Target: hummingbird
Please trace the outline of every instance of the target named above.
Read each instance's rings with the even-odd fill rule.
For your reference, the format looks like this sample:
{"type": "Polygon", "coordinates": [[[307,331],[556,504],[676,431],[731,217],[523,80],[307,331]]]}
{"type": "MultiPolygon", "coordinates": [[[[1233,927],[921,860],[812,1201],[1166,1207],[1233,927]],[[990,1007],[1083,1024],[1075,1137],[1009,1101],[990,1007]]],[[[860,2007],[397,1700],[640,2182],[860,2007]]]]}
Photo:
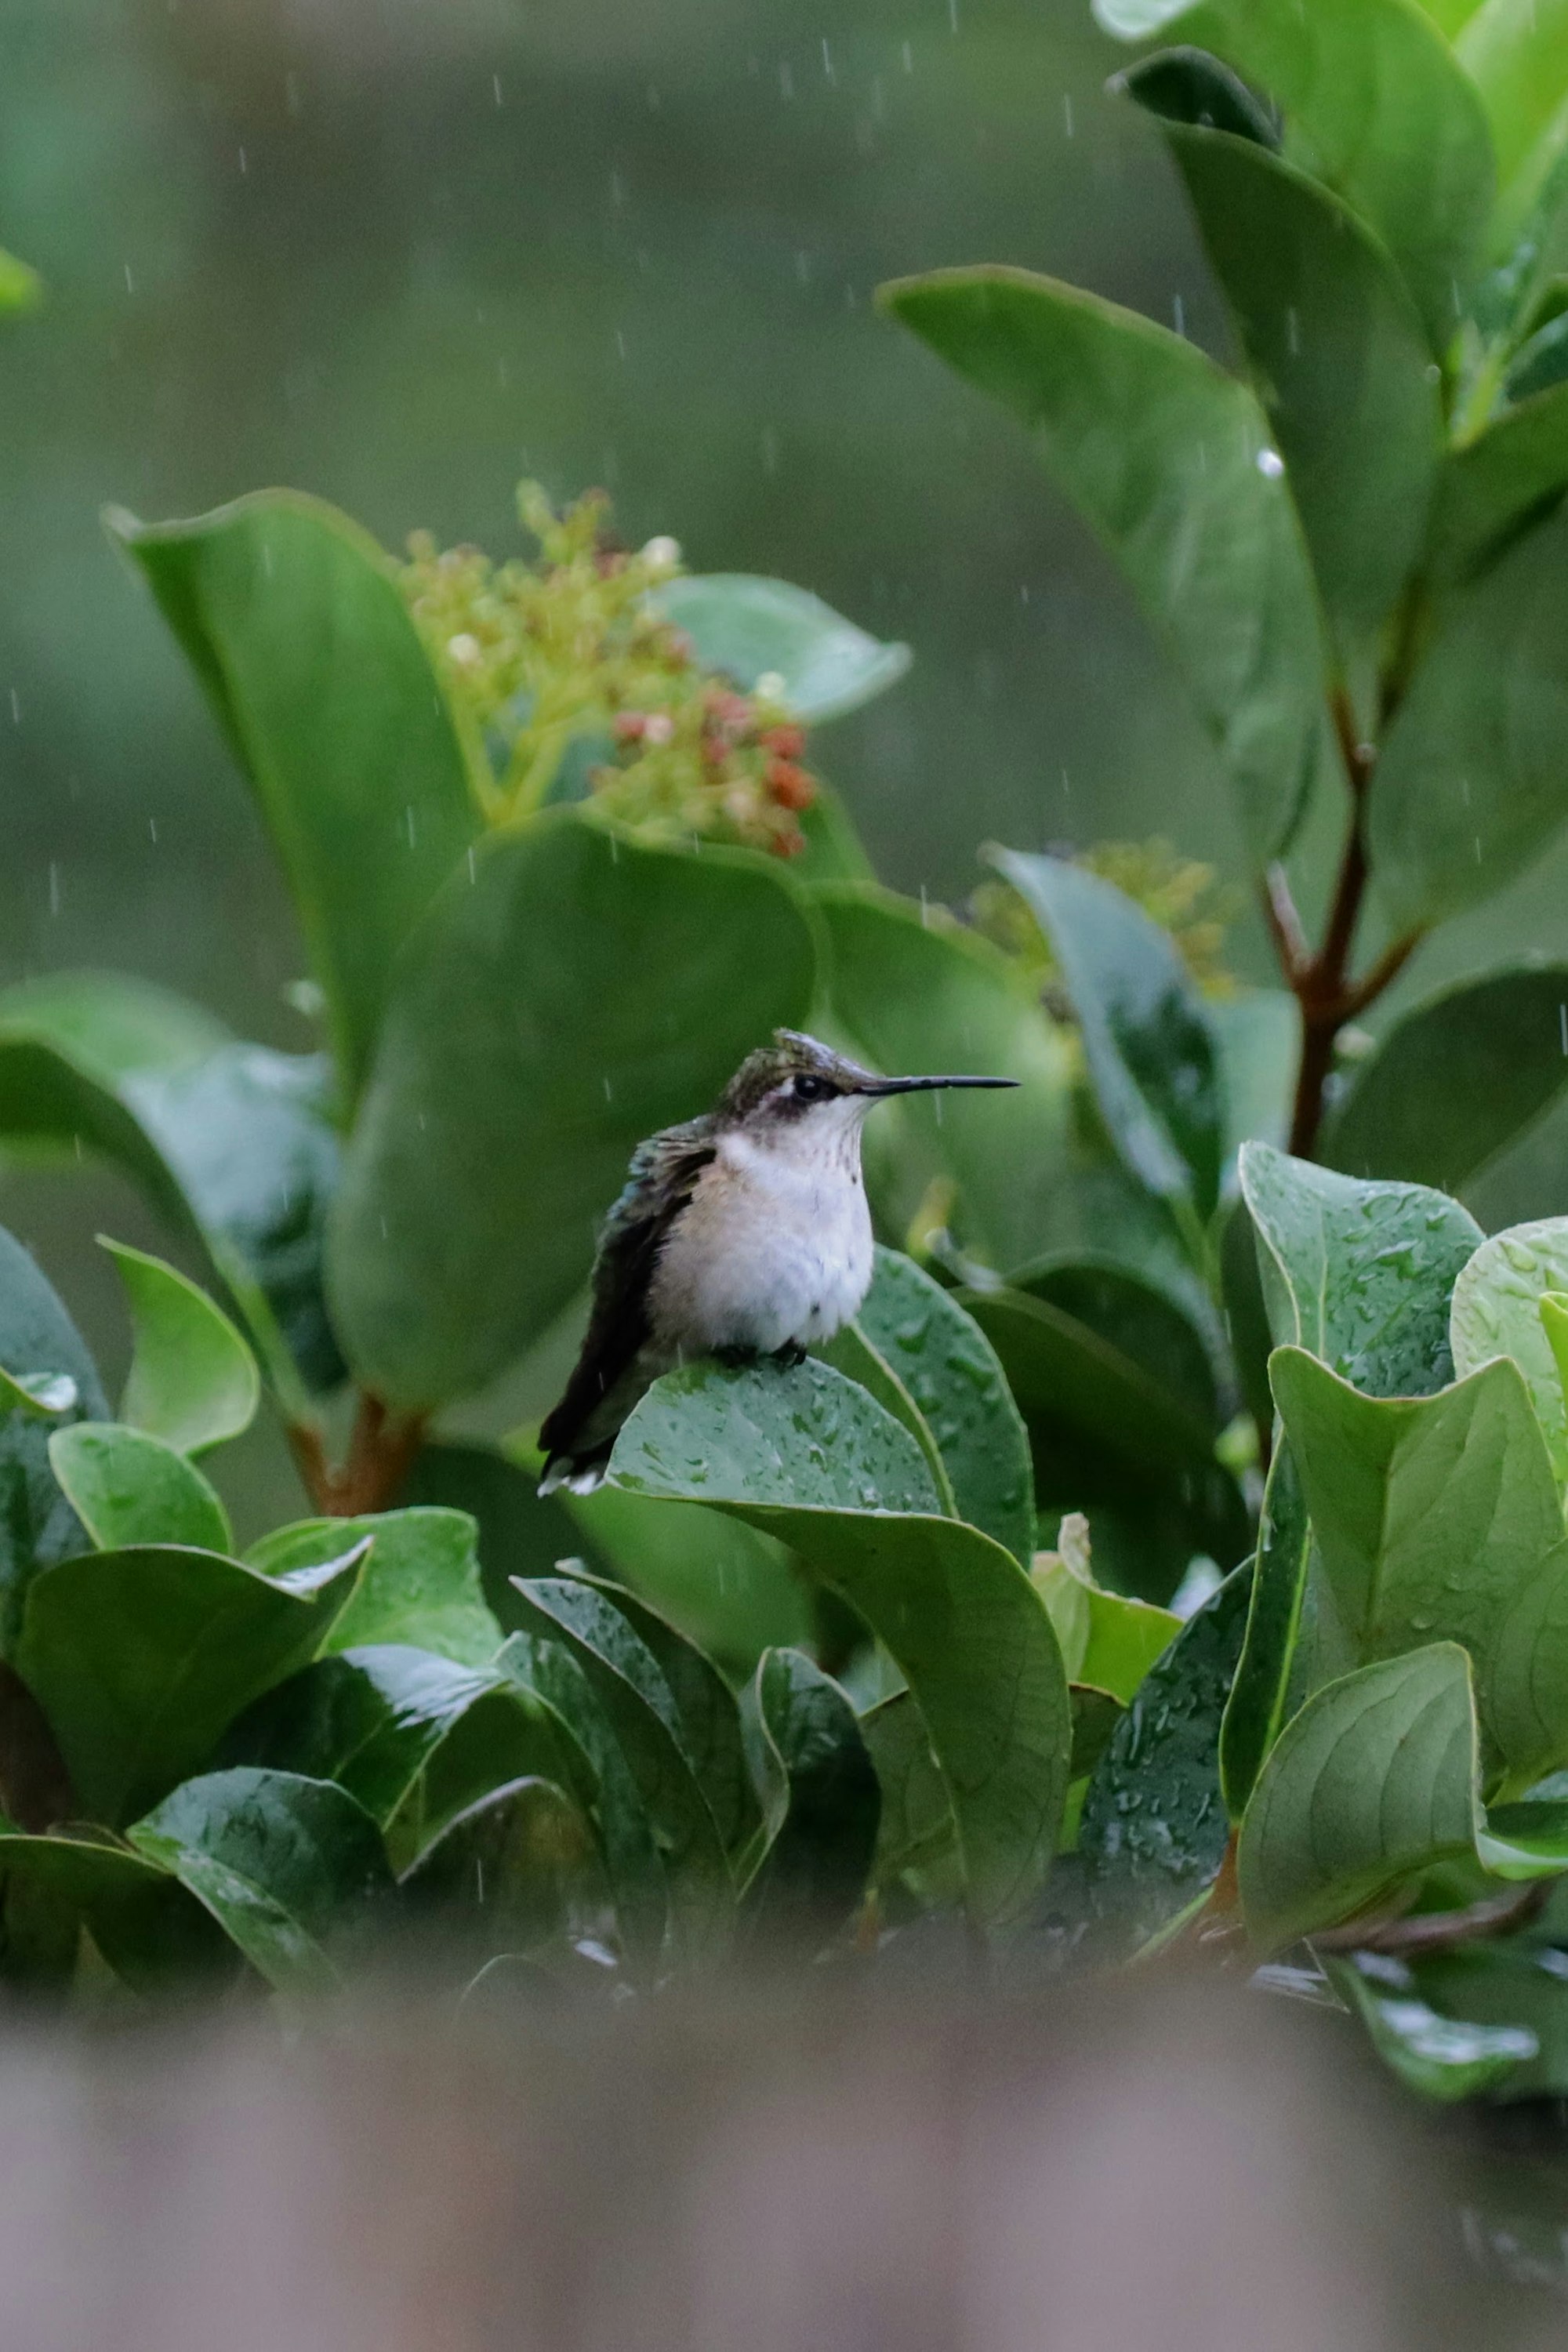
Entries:
{"type": "Polygon", "coordinates": [[[874,1245],[860,1164],[861,1126],[875,1102],[897,1095],[943,1088],[1013,1087],[1016,1079],[985,1076],[879,1076],[810,1036],[783,1028],[742,1063],[713,1111],[650,1136],[634,1152],[626,1182],[604,1224],[593,1273],[590,1323],[569,1385],[539,1432],[546,1463],[538,1491],[591,1492],[600,1482],[619,1429],[655,1379],[683,1361],[708,1354],[734,1363],[766,1357],[798,1364],[811,1343],[827,1340],[858,1313],[871,1282],[874,1245]]]}

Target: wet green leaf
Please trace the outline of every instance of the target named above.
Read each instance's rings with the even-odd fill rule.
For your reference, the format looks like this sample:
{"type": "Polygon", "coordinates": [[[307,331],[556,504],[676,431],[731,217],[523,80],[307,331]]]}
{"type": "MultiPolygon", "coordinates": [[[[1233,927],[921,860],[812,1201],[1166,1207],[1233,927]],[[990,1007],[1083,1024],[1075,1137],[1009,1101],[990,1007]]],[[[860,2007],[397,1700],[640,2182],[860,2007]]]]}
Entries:
{"type": "Polygon", "coordinates": [[[0,1832],[0,1888],[4,1889],[8,1928],[14,1892],[20,1881],[64,1915],[70,1927],[73,1961],[76,1927],[85,1924],[103,1958],[132,1989],[148,1994],[189,1990],[194,1981],[220,1979],[234,1957],[225,1939],[194,1899],[163,1867],[107,1833],[27,1836],[0,1832]]]}
{"type": "Polygon", "coordinates": [[[353,1588],[363,1557],[362,1546],[286,1580],[270,1579],[214,1553],[171,1545],[82,1554],[41,1570],[27,1591],[15,1664],[44,1709],[82,1805],[92,1818],[115,1824],[129,1819],[202,1764],[228,1723],[266,1689],[300,1668],[320,1647],[353,1588]]]}
{"type": "MultiPolygon", "coordinates": [[[[56,1480],[47,1454],[52,1420],[0,1399],[0,1655],[14,1656],[26,1587],[36,1572],[86,1548],[88,1537],[56,1480]]],[[[0,1361],[13,1382],[69,1381],[76,1391],[72,1414],[107,1418],[110,1410],[91,1358],[50,1285],[20,1244],[0,1227],[0,1361]]]]}
{"type": "Polygon", "coordinates": [[[663,615],[690,637],[700,667],[726,675],[747,693],[769,672],[783,682],[778,698],[803,722],[817,726],[857,709],[899,681],[910,666],[910,651],[905,645],[881,643],[839,615],[813,593],[781,581],[744,574],[727,573],[680,577],[658,591],[653,600],[663,615]]]}
{"type": "Polygon", "coordinates": [[[1568,523],[1562,517],[1527,533],[1441,620],[1387,737],[1370,791],[1368,834],[1377,892],[1394,932],[1427,926],[1483,901],[1538,856],[1568,814],[1560,755],[1568,697],[1568,523]]]}
{"type": "Polygon", "coordinates": [[[696,1364],[659,1381],[627,1422],[612,1459],[612,1478],[637,1492],[706,1501],[746,1518],[787,1541],[880,1638],[914,1693],[957,1816],[970,1904],[980,1920],[1001,1923],[1025,1908],[1048,1868],[1060,1811],[1071,1730],[1066,1681],[1049,1618],[1017,1561],[977,1529],[933,1515],[929,1476],[915,1444],[865,1394],[821,1365],[787,1372],[769,1364],[742,1371],[696,1364]]]}
{"type": "Polygon", "coordinates": [[[1568,1219],[1546,1219],[1512,1227],[1484,1241],[1462,1270],[1454,1286],[1450,1330],[1455,1366],[1459,1374],[1468,1374],[1500,1355],[1510,1357],[1521,1370],[1558,1480],[1568,1484],[1568,1409],[1555,1354],[1542,1319],[1542,1302],[1547,1295],[1568,1290],[1568,1219]]]}
{"type": "Polygon", "coordinates": [[[1366,1665],[1320,1690],[1285,1728],[1264,1766],[1241,1826],[1237,1853],[1238,1885],[1249,1930],[1259,1944],[1275,1948],[1349,1916],[1406,1877],[1448,1856],[1472,1852],[1479,1818],[1476,1717],[1466,1652],[1443,1641],[1366,1665]]]}
{"type": "Polygon", "coordinates": [[[1167,124],[1166,135],[1192,199],[1205,247],[1231,311],[1255,386],[1275,429],[1324,603],[1349,646],[1363,643],[1388,613],[1420,554],[1444,431],[1439,389],[1423,322],[1386,249],[1350,206],[1303,171],[1258,143],[1217,131],[1167,124]]]}
{"type": "Polygon", "coordinates": [[[885,1136],[890,1120],[901,1157],[914,1156],[927,1174],[944,1173],[959,1187],[965,1239],[1002,1268],[1033,1253],[1068,1144],[1071,1114],[1070,1059],[1065,1041],[1006,959],[985,941],[912,902],[870,887],[825,886],[813,894],[826,927],[830,950],[829,995],[834,1016],[863,1058],[887,1073],[961,1072],[1014,1076],[1018,1087],[947,1101],[937,1096],[886,1106],[874,1115],[885,1136]]]}
{"type": "Polygon", "coordinates": [[[106,1551],[144,1545],[172,1544],[214,1552],[232,1549],[232,1530],[221,1501],[203,1475],[181,1454],[159,1439],[114,1423],[79,1423],[56,1431],[49,1440],[49,1458],[56,1478],[96,1547],[106,1551]]]}
{"type": "Polygon", "coordinates": [[[1425,2095],[1446,2103],[1471,2097],[1494,2088],[1539,2053],[1536,2034],[1518,2025],[1478,2025],[1444,2017],[1421,1997],[1417,1978],[1403,1962],[1387,1955],[1363,1953],[1326,1961],[1330,1982],[1364,2023],[1374,2048],[1405,2084],[1425,2095]]]}
{"type": "Polygon", "coordinates": [[[192,1456],[240,1434],[249,1426],[259,1401],[259,1381],[254,1357],[236,1327],[196,1285],[155,1256],[101,1237],[101,1244],[114,1258],[132,1313],[134,1349],[121,1406],[121,1420],[192,1456]]]}
{"type": "Polygon", "coordinates": [[[327,1646],[333,1650],[389,1643],[412,1645],[470,1666],[491,1663],[501,1641],[500,1628],[482,1596],[474,1520],[464,1511],[433,1507],[410,1508],[357,1517],[312,1519],[276,1530],[249,1549],[247,1562],[270,1577],[303,1571],[362,1541],[369,1544],[365,1565],[350,1600],[331,1632],[327,1646]]]}
{"type": "Polygon", "coordinates": [[[1224,1126],[1217,1048],[1205,1008],[1168,934],[1122,892],[1099,876],[1062,859],[993,850],[990,860],[1022,896],[1050,943],[1072,1003],[1100,1114],[1129,1171],[1154,1193],[1192,1204],[1206,1219],[1217,1201],[1224,1126]]]}
{"type": "Polygon", "coordinates": [[[1271,1360],[1275,1393],[1300,1472],[1323,1570],[1318,1637],[1330,1672],[1394,1655],[1432,1639],[1463,1643],[1474,1663],[1477,1702],[1491,1763],[1501,1762],[1516,1789],[1568,1759],[1568,1541],[1546,1447],[1518,1366],[1500,1358],[1429,1398],[1381,1400],[1363,1396],[1305,1352],[1286,1348],[1271,1360]]]}
{"type": "Polygon", "coordinates": [[[376,1825],[354,1799],[339,1787],[288,1773],[238,1768],[187,1780],[127,1832],[135,1849],[173,1874],[216,1918],[247,1960],[276,1991],[303,1996],[333,1990],[341,1980],[328,1947],[357,1926],[373,1905],[390,1891],[390,1877],[376,1825]]]}
{"type": "Polygon", "coordinates": [[[452,1945],[479,1941],[486,1952],[527,1950],[560,1933],[569,1915],[570,1895],[592,1853],[592,1835],[566,1790],[537,1776],[521,1776],[485,1792],[448,1823],[400,1882],[405,1903],[413,1917],[426,1917],[449,1959],[452,1945]]]}
{"type": "Polygon", "coordinates": [[[1223,1712],[1245,1633],[1251,1572],[1250,1562],[1226,1578],[1166,1648],[1133,1695],[1090,1779],[1080,1822],[1079,1849],[1088,1860],[1097,1910],[1142,1941],[1173,1922],[1213,1881],[1224,1857],[1229,1828],[1220,1788],[1219,1749],[1223,1712]]]}
{"type": "Polygon", "coordinates": [[[463,744],[384,551],[359,527],[324,503],[290,492],[268,490],[190,521],[147,526],[118,509],[107,519],[111,535],[144,573],[256,794],[286,871],[317,979],[325,992],[335,1061],[351,1099],[363,1083],[393,966],[409,931],[477,834],[479,819],[463,744]]]}
{"type": "Polygon", "coordinates": [[[1244,1146],[1240,1160],[1241,1189],[1258,1235],[1259,1269],[1274,1342],[1304,1346],[1365,1392],[1378,1396],[1423,1394],[1442,1387],[1453,1370],[1447,1332],[1448,1301],[1456,1278],[1481,1239],[1480,1229],[1460,1205],[1422,1186],[1352,1180],[1254,1143],[1244,1146]]]}
{"type": "Polygon", "coordinates": [[[1183,338],[1098,298],[1024,270],[976,268],[937,272],[884,288],[879,299],[955,369],[1020,417],[1049,470],[1118,562],[1182,677],[1237,793],[1248,852],[1259,862],[1278,853],[1292,833],[1318,751],[1324,655],[1307,552],[1267,423],[1252,394],[1183,338]]]}
{"type": "Polygon", "coordinates": [[[732,1918],[734,1890],[717,1823],[703,1790],[676,1702],[659,1664],[633,1624],[605,1592],[573,1578],[538,1578],[519,1584],[534,1639],[563,1648],[584,1674],[621,1747],[661,1852],[671,1894],[673,1922],[687,1958],[710,1954],[726,1936],[732,1918]]]}
{"type": "Polygon", "coordinates": [[[1456,53],[1482,99],[1496,157],[1500,185],[1492,232],[1493,245],[1503,248],[1525,219],[1565,141],[1564,104],[1568,100],[1568,40],[1560,10],[1533,5],[1531,0],[1488,0],[1469,12],[1455,40],[1456,53]]]}
{"type": "Polygon", "coordinates": [[[878,1703],[860,1717],[860,1731],[874,1765],[880,1793],[879,1818],[872,1875],[879,1885],[887,1885],[908,1869],[920,1870],[944,1861],[957,1851],[957,1832],[952,1802],[921,1714],[907,1688],[878,1703]]]}
{"type": "Polygon", "coordinates": [[[1317,176],[1364,219],[1390,249],[1408,284],[1437,352],[1447,349],[1456,318],[1456,293],[1473,274],[1492,197],[1494,169],[1487,121],[1475,88],[1429,20],[1404,0],[1315,0],[1311,8],[1298,8],[1292,0],[1214,0],[1193,7],[1181,0],[1097,0],[1096,14],[1106,29],[1131,40],[1159,35],[1213,51],[1285,110],[1287,157],[1317,176]]]}
{"type": "Polygon", "coordinates": [[[1429,532],[1430,555],[1435,568],[1446,580],[1463,580],[1486,569],[1537,509],[1558,499],[1568,485],[1568,385],[1559,385],[1501,411],[1475,439],[1448,454],[1440,471],[1429,532]]]}
{"type": "Polygon", "coordinates": [[[1456,1192],[1530,1126],[1568,1083],[1563,1036],[1568,996],[1568,965],[1549,965],[1494,972],[1450,987],[1397,1019],[1368,1058],[1355,1066],[1345,1097],[1337,1104],[1321,1149],[1327,1162],[1357,1174],[1405,1178],[1456,1192]]]}
{"type": "Polygon", "coordinates": [[[1227,1809],[1233,1822],[1240,1819],[1262,1766],[1289,1714],[1311,1556],[1312,1531],[1289,1438],[1280,1432],[1278,1435],[1265,1489],[1245,1641],[1225,1713],[1220,1747],[1221,1774],[1227,1809]]]}
{"type": "Polygon", "coordinates": [[[1218,1390],[1215,1358],[1222,1352],[1211,1307],[1200,1319],[1184,1300],[1180,1304],[1157,1282],[1108,1258],[1052,1256],[1017,1269],[1008,1287],[1072,1318],[1137,1366],[1190,1417],[1217,1435],[1226,1417],[1218,1390]]]}
{"type": "Polygon", "coordinates": [[[342,1339],[361,1378],[396,1404],[426,1407],[475,1388],[517,1356],[570,1300],[589,1274],[599,1222],[622,1186],[633,1148],[652,1131],[710,1108],[744,1055],[780,1024],[800,1026],[809,1009],[816,969],[813,930],[788,884],[749,854],[707,850],[699,855],[641,848],[568,809],[489,838],[441,895],[407,945],[346,1166],[328,1248],[330,1286],[342,1339]]]}
{"type": "Polygon", "coordinates": [[[1271,110],[1227,66],[1201,49],[1188,47],[1158,51],[1115,76],[1107,87],[1128,95],[1163,122],[1218,131],[1261,144],[1268,151],[1279,150],[1281,127],[1271,110]]]}
{"type": "Polygon", "coordinates": [[[879,1779],[854,1709],[841,1689],[798,1650],[767,1652],[758,1667],[752,1696],[770,1785],[766,1847],[746,1890],[744,1909],[749,1936],[759,1944],[825,1944],[844,1927],[861,1902],[878,1842],[881,1799],[879,1779]]]}

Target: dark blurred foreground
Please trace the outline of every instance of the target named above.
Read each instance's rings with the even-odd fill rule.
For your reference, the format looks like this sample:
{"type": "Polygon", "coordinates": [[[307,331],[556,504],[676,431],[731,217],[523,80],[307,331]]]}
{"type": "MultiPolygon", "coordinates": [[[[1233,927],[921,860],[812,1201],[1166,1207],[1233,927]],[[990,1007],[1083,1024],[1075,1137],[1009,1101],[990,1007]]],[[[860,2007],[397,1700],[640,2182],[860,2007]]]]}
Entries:
{"type": "Polygon", "coordinates": [[[1464,2344],[1529,2352],[1562,2338],[1562,2300],[1489,2278],[1471,2257],[1487,2244],[1521,2272],[1511,2174],[1494,2175],[1489,2210],[1468,2140],[1384,2099],[1334,2020],[1232,1989],[1220,2000],[1146,1983],[979,2008],[748,2000],[733,1991],[653,2010],[543,2015],[502,1999],[447,2027],[400,2000],[289,2040],[260,2016],[98,2039],[15,2032],[0,2053],[0,2343],[24,2352],[1384,2352],[1464,2344]]]}

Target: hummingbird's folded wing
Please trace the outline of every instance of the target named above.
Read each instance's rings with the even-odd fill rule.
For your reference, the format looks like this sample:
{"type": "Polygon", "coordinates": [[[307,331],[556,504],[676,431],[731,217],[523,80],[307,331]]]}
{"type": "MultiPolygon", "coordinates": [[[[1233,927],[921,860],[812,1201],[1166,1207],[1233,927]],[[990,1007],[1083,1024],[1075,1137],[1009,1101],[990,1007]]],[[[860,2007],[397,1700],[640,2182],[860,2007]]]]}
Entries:
{"type": "Polygon", "coordinates": [[[714,1121],[705,1117],[661,1131],[637,1147],[626,1182],[605,1222],[592,1278],[593,1308],[579,1358],[563,1397],[541,1427],[540,1443],[550,1458],[572,1454],[602,1403],[632,1366],[650,1333],[647,1299],[660,1246],[677,1217],[689,1203],[700,1175],[715,1156],[714,1121]]]}

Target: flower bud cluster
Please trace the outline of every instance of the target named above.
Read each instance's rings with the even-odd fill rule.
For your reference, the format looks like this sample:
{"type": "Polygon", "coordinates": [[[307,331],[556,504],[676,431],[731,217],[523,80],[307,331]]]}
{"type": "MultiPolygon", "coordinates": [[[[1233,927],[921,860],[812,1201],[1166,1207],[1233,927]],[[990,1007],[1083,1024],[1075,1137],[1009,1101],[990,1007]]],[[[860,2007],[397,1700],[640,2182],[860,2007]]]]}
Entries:
{"type": "Polygon", "coordinates": [[[455,700],[484,736],[497,777],[489,815],[502,823],[542,805],[587,750],[586,785],[595,801],[647,841],[666,845],[707,838],[791,856],[805,846],[798,818],[816,798],[817,783],[803,761],[805,737],[785,706],[782,679],[766,676],[748,693],[700,668],[686,635],[660,615],[650,594],[681,570],[678,543],[663,536],[631,552],[612,541],[606,495],[591,490],[558,515],[536,483],[519,488],[520,515],[539,543],[539,559],[496,563],[473,546],[440,551],[428,532],[413,534],[400,581],[416,627],[455,700]]]}
{"type": "MultiPolygon", "coordinates": [[[[1211,999],[1227,999],[1237,994],[1237,982],[1224,961],[1226,933],[1243,904],[1238,891],[1219,883],[1213,866],[1181,856],[1169,841],[1157,838],[1142,843],[1107,841],[1070,854],[1078,863],[1114,884],[1169,933],[1197,988],[1211,999]]],[[[1018,961],[1047,998],[1059,990],[1059,977],[1050,945],[1024,899],[1009,883],[998,877],[982,884],[969,901],[968,914],[976,927],[1018,961]]]]}

